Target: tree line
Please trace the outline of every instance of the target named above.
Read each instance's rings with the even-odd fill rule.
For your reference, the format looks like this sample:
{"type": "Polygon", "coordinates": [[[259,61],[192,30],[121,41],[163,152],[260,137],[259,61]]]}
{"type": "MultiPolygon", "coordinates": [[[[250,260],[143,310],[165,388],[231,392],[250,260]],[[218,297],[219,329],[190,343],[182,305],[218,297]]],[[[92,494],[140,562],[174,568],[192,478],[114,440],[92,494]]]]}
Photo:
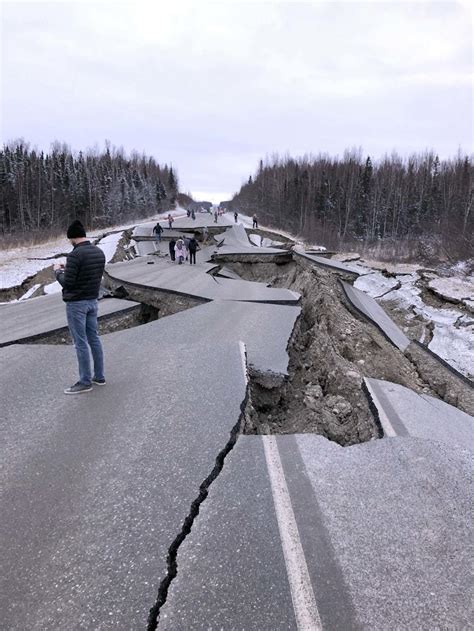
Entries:
{"type": "Polygon", "coordinates": [[[309,240],[317,240],[333,248],[355,240],[368,243],[382,240],[399,241],[424,237],[435,237],[447,248],[455,248],[460,253],[472,255],[474,243],[473,186],[473,159],[460,153],[453,159],[442,160],[432,151],[403,158],[394,153],[376,162],[369,156],[363,158],[361,150],[346,151],[342,158],[323,155],[298,158],[273,156],[265,161],[261,160],[256,174],[250,177],[231,201],[230,208],[249,214],[258,213],[262,222],[291,232],[309,240]]]}
{"type": "Polygon", "coordinates": [[[175,203],[178,192],[178,177],[172,166],[158,164],[154,158],[134,153],[128,156],[120,149],[113,148],[107,142],[104,151],[94,150],[74,154],[66,144],[54,143],[49,154],[32,149],[23,140],[4,146],[0,153],[0,232],[3,236],[36,232],[61,233],[73,219],[79,218],[88,229],[108,226],[166,211],[175,203]]]}

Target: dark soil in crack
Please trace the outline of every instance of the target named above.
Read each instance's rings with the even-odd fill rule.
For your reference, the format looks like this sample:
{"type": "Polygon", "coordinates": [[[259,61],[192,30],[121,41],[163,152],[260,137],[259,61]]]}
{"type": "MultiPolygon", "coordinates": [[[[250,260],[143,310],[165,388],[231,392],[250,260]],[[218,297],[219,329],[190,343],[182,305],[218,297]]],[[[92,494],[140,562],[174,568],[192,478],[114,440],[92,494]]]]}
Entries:
{"type": "Polygon", "coordinates": [[[229,265],[243,278],[268,282],[273,286],[286,287],[302,294],[302,313],[297,323],[288,347],[289,359],[289,377],[280,387],[271,389],[265,382],[265,377],[251,372],[251,408],[245,433],[318,433],[342,445],[350,445],[381,437],[381,430],[371,411],[362,387],[363,376],[387,380],[433,396],[437,395],[420,376],[414,365],[380,333],[377,328],[350,310],[336,275],[318,267],[309,267],[293,262],[284,266],[236,263],[229,265]]]}
{"type": "MultiPolygon", "coordinates": [[[[146,304],[140,304],[125,312],[117,312],[98,319],[98,330],[100,335],[111,333],[135,327],[157,319],[159,314],[158,309],[146,304]]],[[[67,326],[62,329],[40,335],[17,342],[18,343],[60,345],[72,345],[72,339],[67,326]]]]}

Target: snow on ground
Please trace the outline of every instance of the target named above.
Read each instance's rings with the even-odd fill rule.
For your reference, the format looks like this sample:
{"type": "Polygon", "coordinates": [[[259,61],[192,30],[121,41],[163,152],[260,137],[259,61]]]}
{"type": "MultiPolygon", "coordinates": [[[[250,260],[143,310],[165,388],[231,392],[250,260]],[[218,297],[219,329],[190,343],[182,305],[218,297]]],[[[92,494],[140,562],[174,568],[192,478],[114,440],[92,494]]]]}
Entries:
{"type": "Polygon", "coordinates": [[[458,302],[470,301],[474,300],[474,278],[469,278],[469,277],[464,280],[459,278],[438,278],[430,281],[428,285],[435,293],[449,301],[458,302]]]}
{"type": "MultiPolygon", "coordinates": [[[[56,260],[49,260],[59,254],[67,254],[71,249],[71,245],[67,237],[60,237],[45,243],[32,246],[22,246],[0,251],[0,289],[8,289],[22,284],[24,280],[32,276],[41,270],[53,264],[56,260]]],[[[140,223],[150,221],[163,220],[169,213],[164,213],[140,220],[136,220],[127,224],[105,228],[99,231],[92,231],[88,236],[92,239],[99,238],[107,232],[108,236],[101,240],[106,258],[111,253],[115,239],[119,240],[123,231],[131,228],[140,223]],[[116,236],[110,233],[118,233],[116,236]]],[[[185,215],[187,210],[178,207],[170,213],[176,217],[185,215]]]]}
{"type": "Polygon", "coordinates": [[[404,263],[392,263],[377,261],[370,259],[362,258],[364,259],[360,259],[361,263],[375,270],[384,270],[390,274],[399,275],[404,275],[406,274],[411,275],[419,271],[422,266],[418,264],[404,263]]]}
{"type": "Polygon", "coordinates": [[[457,370],[470,378],[474,378],[474,360],[473,356],[474,342],[474,325],[464,328],[457,328],[446,326],[435,326],[432,339],[428,346],[432,351],[442,358],[457,370]]]}
{"type": "Polygon", "coordinates": [[[97,244],[99,248],[100,247],[104,253],[106,258],[106,263],[109,263],[112,259],[116,252],[119,242],[123,236],[123,232],[118,232],[109,235],[100,240],[97,244]]]}
{"type": "Polygon", "coordinates": [[[43,290],[45,294],[49,294],[58,293],[62,291],[62,287],[58,281],[54,281],[53,283],[48,284],[43,287],[43,290]]]}
{"type": "Polygon", "coordinates": [[[68,240],[64,238],[60,238],[53,241],[43,244],[27,247],[18,247],[7,250],[0,251],[0,289],[6,289],[20,285],[27,278],[34,275],[41,270],[53,264],[53,260],[35,260],[54,256],[63,253],[67,253],[70,249],[70,245],[68,240]]]}
{"type": "MultiPolygon", "coordinates": [[[[421,279],[417,272],[401,275],[394,278],[386,278],[379,271],[359,278],[355,281],[354,286],[380,301],[392,301],[405,312],[408,319],[419,316],[428,323],[433,323],[433,337],[427,347],[437,354],[460,372],[471,378],[474,373],[474,320],[455,308],[439,308],[428,305],[423,302],[421,289],[415,285],[421,279]],[[389,286],[390,281],[400,288],[384,293],[384,289],[389,286]]],[[[443,281],[442,287],[449,295],[453,295],[459,287],[456,277],[436,280],[443,281]]]]}
{"type": "Polygon", "coordinates": [[[370,273],[359,277],[355,282],[354,285],[357,289],[363,291],[373,298],[378,298],[398,286],[399,282],[396,278],[388,278],[379,273],[370,273]]]}

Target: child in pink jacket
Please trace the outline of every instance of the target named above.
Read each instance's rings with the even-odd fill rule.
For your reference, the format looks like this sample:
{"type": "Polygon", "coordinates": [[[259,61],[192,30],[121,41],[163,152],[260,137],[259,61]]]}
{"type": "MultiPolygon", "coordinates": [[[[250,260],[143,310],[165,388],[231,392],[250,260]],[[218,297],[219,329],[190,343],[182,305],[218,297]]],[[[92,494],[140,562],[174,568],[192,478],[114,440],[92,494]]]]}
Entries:
{"type": "Polygon", "coordinates": [[[178,262],[178,264],[182,264],[185,259],[187,255],[187,253],[186,248],[183,241],[180,237],[176,242],[175,249],[175,255],[176,259],[178,262]]]}

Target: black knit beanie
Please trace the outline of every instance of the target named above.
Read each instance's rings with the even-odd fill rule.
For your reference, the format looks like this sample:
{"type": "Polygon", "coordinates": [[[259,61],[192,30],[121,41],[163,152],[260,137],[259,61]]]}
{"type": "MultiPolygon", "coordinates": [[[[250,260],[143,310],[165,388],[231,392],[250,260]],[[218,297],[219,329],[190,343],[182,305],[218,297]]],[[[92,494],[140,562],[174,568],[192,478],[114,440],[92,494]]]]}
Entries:
{"type": "Polygon", "coordinates": [[[70,239],[86,237],[86,233],[84,228],[82,224],[79,220],[75,220],[67,229],[67,238],[70,239]]]}

